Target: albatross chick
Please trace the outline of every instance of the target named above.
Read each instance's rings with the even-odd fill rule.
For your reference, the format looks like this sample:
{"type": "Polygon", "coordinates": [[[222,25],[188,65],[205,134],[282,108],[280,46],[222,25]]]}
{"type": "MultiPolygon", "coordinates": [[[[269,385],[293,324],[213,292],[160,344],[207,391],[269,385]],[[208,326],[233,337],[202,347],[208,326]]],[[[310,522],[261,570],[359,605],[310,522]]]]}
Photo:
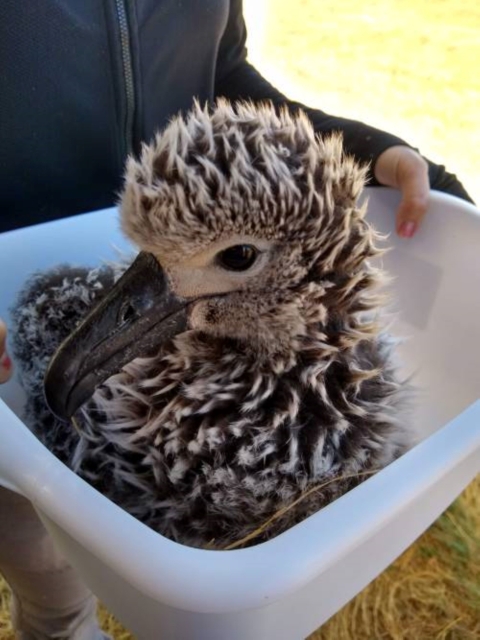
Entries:
{"type": "Polygon", "coordinates": [[[357,201],[364,184],[365,170],[343,154],[340,137],[318,138],[304,114],[277,113],[269,106],[220,102],[208,110],[197,105],[185,116],[176,118],[128,164],[120,209],[122,229],[141,251],[130,267],[83,269],[63,267],[33,277],[21,295],[15,311],[15,347],[28,397],[27,420],[40,439],[80,476],[127,511],[166,537],[189,545],[221,547],[242,538],[315,485],[339,478],[298,502],[260,536],[257,543],[297,523],[403,453],[410,444],[405,385],[400,383],[393,355],[395,342],[383,331],[380,314],[382,274],[369,263],[378,253],[375,234],[357,201]],[[80,432],[64,421],[74,415],[80,432]]]}

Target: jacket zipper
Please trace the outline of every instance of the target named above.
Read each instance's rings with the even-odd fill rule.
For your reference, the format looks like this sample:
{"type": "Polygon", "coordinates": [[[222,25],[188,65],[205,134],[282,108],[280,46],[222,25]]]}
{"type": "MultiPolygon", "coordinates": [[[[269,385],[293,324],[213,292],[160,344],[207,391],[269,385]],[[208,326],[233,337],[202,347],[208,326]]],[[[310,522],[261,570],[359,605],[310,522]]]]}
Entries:
{"type": "Polygon", "coordinates": [[[133,150],[133,132],[135,105],[135,95],[133,69],[130,36],[126,5],[126,0],[115,0],[115,4],[119,27],[121,50],[126,109],[125,118],[124,141],[125,145],[126,155],[131,154],[133,150]]]}

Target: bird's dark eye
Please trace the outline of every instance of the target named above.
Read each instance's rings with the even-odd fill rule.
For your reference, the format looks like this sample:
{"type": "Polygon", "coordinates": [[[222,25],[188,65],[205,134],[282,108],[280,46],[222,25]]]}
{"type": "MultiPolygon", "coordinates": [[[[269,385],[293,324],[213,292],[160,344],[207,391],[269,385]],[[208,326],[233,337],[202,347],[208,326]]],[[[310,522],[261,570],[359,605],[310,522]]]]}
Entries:
{"type": "Polygon", "coordinates": [[[226,249],[218,254],[216,260],[219,265],[223,268],[232,271],[246,271],[255,263],[258,255],[258,251],[253,245],[236,245],[226,249]]]}

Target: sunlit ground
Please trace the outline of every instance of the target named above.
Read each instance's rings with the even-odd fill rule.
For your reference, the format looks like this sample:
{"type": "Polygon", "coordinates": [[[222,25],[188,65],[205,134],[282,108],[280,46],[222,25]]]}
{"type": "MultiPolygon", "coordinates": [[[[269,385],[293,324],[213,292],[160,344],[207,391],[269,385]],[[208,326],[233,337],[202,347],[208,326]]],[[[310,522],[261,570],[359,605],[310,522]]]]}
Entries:
{"type": "Polygon", "coordinates": [[[430,159],[445,166],[459,177],[475,201],[480,202],[480,3],[474,0],[372,0],[367,3],[350,0],[244,0],[250,36],[249,43],[250,58],[268,79],[290,97],[333,114],[363,121],[403,137],[430,159]]]}

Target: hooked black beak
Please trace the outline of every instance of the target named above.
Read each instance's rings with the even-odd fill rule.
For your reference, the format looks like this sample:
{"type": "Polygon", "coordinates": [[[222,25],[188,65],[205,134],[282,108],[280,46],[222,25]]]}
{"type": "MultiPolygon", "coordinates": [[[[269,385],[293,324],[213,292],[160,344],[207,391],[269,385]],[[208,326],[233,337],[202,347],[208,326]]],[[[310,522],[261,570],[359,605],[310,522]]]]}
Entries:
{"type": "Polygon", "coordinates": [[[96,388],[136,357],[153,355],[162,344],[187,328],[187,301],[175,296],[170,289],[166,274],[153,255],[142,252],[105,297],[58,349],[50,363],[44,381],[45,398],[52,412],[61,419],[69,419],[84,402],[92,396],[96,388]]]}

